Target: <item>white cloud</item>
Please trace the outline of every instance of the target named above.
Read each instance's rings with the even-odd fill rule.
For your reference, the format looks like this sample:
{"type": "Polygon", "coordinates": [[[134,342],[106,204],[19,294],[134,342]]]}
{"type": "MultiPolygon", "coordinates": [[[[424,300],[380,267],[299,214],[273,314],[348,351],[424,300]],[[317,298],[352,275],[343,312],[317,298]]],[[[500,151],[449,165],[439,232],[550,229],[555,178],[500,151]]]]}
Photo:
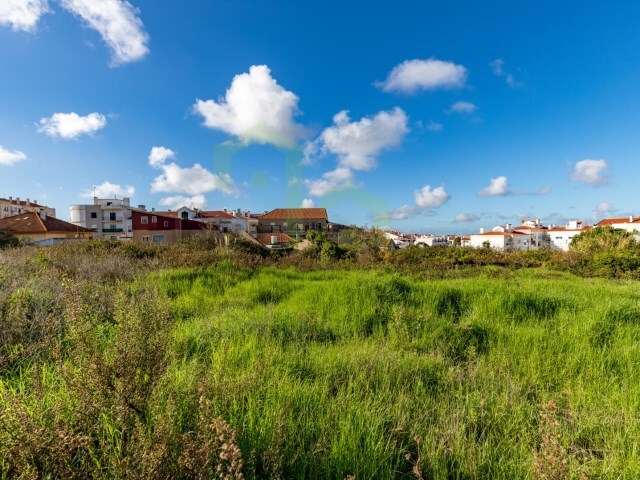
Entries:
{"type": "Polygon", "coordinates": [[[225,173],[212,173],[197,163],[189,168],[183,168],[174,162],[166,163],[166,160],[175,156],[173,151],[164,147],[153,147],[149,156],[149,163],[155,168],[164,172],[154,179],[151,186],[152,192],[157,193],[168,193],[185,194],[196,196],[217,190],[230,195],[238,195],[238,188],[229,174],[225,173]]]}
{"type": "Polygon", "coordinates": [[[498,77],[504,78],[507,85],[513,88],[517,88],[522,86],[521,82],[517,81],[513,75],[505,70],[504,65],[505,61],[501,59],[497,59],[489,63],[489,65],[491,68],[494,75],[498,77]]]}
{"type": "Polygon", "coordinates": [[[6,149],[0,145],[0,165],[5,166],[10,166],[15,164],[26,160],[28,158],[24,152],[15,150],[13,151],[6,149]]]}
{"type": "Polygon", "coordinates": [[[175,157],[175,152],[170,149],[161,146],[159,147],[153,147],[148,158],[148,162],[152,167],[156,168],[165,163],[169,159],[175,157]]]}
{"type": "Polygon", "coordinates": [[[357,121],[351,122],[347,111],[342,111],[334,116],[334,125],[324,130],[319,138],[321,152],[334,154],[338,156],[340,166],[356,170],[369,170],[376,167],[376,157],[384,150],[399,145],[409,130],[407,124],[408,119],[404,111],[397,107],[389,111],[381,111],[372,117],[365,117],[357,121]]]}
{"type": "Polygon", "coordinates": [[[323,196],[333,192],[354,187],[354,176],[351,169],[343,167],[339,167],[334,170],[324,173],[321,179],[317,179],[305,180],[304,182],[308,190],[309,195],[314,196],[323,196]]]}
{"type": "Polygon", "coordinates": [[[605,201],[598,203],[594,210],[594,216],[607,216],[614,212],[615,210],[614,206],[610,203],[606,201],[605,201]]]}
{"type": "Polygon", "coordinates": [[[106,181],[101,184],[94,186],[94,189],[90,191],[85,191],[81,196],[90,198],[94,197],[103,198],[131,197],[135,194],[135,187],[129,185],[125,186],[122,186],[118,184],[114,184],[108,181],[106,181]]]}
{"type": "Polygon", "coordinates": [[[312,199],[307,199],[309,198],[305,199],[304,199],[301,204],[301,208],[314,208],[317,206],[315,201],[312,199]]]}
{"type": "Polygon", "coordinates": [[[471,102],[465,101],[457,101],[449,108],[448,113],[456,113],[469,114],[474,112],[477,110],[477,106],[471,102]]]}
{"type": "Polygon", "coordinates": [[[468,76],[468,70],[463,66],[451,62],[443,61],[432,58],[425,60],[417,59],[411,60],[407,60],[393,68],[384,82],[377,82],[375,85],[387,92],[415,93],[419,90],[431,90],[457,88],[464,87],[468,76]]]}
{"type": "Polygon", "coordinates": [[[483,189],[478,192],[478,195],[483,196],[506,196],[511,194],[511,191],[510,191],[507,177],[503,176],[498,176],[500,177],[490,179],[490,185],[483,189]]]}
{"type": "Polygon", "coordinates": [[[185,206],[190,208],[194,208],[198,209],[203,210],[207,208],[207,203],[206,198],[202,195],[197,195],[190,197],[183,196],[177,195],[178,196],[173,196],[162,198],[159,203],[163,206],[167,207],[171,210],[177,210],[185,206]]]}
{"type": "Polygon", "coordinates": [[[304,127],[294,122],[293,118],[300,113],[298,106],[299,98],[292,92],[286,90],[272,77],[270,69],[265,65],[250,66],[249,73],[243,73],[235,76],[224,98],[217,101],[211,100],[197,100],[193,110],[203,117],[205,126],[237,136],[248,142],[268,143],[280,146],[290,147],[306,134],[304,127]]]}
{"type": "Polygon", "coordinates": [[[414,192],[414,200],[417,206],[422,209],[431,209],[439,207],[449,200],[450,196],[445,190],[443,186],[432,189],[428,184],[421,189],[414,192]]]}
{"type": "Polygon", "coordinates": [[[108,124],[105,116],[95,112],[85,116],[81,116],[73,112],[69,113],[56,113],[48,118],[42,118],[39,123],[39,132],[44,133],[53,138],[74,139],[81,135],[88,134],[92,134],[102,129],[108,124]]]}
{"type": "Polygon", "coordinates": [[[609,166],[606,161],[601,159],[598,160],[588,159],[576,162],[572,176],[572,180],[581,182],[595,187],[604,185],[608,183],[608,179],[607,170],[609,166]]]}
{"type": "Polygon", "coordinates": [[[41,16],[49,11],[47,0],[0,0],[0,25],[8,25],[15,31],[20,31],[31,32],[35,31],[39,20],[41,16]]]}
{"type": "Polygon", "coordinates": [[[415,217],[419,215],[430,215],[434,209],[438,208],[448,201],[451,197],[445,190],[443,186],[432,188],[429,184],[425,186],[414,192],[414,198],[415,206],[405,205],[391,212],[388,217],[394,220],[401,220],[415,217]]]}
{"type": "Polygon", "coordinates": [[[471,223],[479,220],[481,218],[477,215],[472,213],[462,213],[455,216],[455,218],[454,223],[471,223]]]}
{"type": "Polygon", "coordinates": [[[145,32],[143,23],[137,15],[138,10],[125,0],[59,0],[61,6],[84,20],[87,25],[98,32],[104,41],[112,51],[114,65],[118,65],[138,61],[148,54],[149,35],[145,32]]]}
{"type": "Polygon", "coordinates": [[[425,128],[430,131],[433,132],[439,132],[443,131],[444,127],[442,123],[437,122],[433,121],[430,121],[426,126],[425,128]]]}

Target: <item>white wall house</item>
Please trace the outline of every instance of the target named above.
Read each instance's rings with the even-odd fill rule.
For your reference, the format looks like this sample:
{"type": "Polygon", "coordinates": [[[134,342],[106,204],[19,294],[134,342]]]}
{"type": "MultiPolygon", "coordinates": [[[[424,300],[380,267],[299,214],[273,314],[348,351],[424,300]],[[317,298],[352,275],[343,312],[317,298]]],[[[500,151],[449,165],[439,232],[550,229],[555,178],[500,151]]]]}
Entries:
{"type": "Polygon", "coordinates": [[[408,237],[398,232],[392,231],[384,232],[385,238],[390,239],[394,243],[396,247],[402,249],[406,248],[414,243],[414,239],[408,237]]]}
{"type": "Polygon", "coordinates": [[[571,221],[563,227],[555,227],[548,230],[548,234],[550,239],[550,248],[553,250],[559,250],[568,251],[571,243],[572,239],[578,235],[591,229],[586,223],[578,221],[571,221]]]}
{"type": "Polygon", "coordinates": [[[449,245],[447,237],[443,236],[425,235],[421,235],[416,238],[414,245],[419,246],[445,246],[449,245]]]}
{"type": "Polygon", "coordinates": [[[469,246],[476,248],[481,248],[487,246],[499,251],[518,251],[531,249],[531,244],[532,236],[528,234],[516,231],[503,231],[507,227],[497,227],[492,232],[485,232],[481,231],[479,234],[473,234],[469,236],[469,246]]]}
{"type": "Polygon", "coordinates": [[[634,234],[637,241],[640,241],[640,217],[628,216],[630,217],[615,218],[611,218],[605,219],[597,223],[595,226],[598,227],[610,226],[616,229],[621,229],[634,234]]]}

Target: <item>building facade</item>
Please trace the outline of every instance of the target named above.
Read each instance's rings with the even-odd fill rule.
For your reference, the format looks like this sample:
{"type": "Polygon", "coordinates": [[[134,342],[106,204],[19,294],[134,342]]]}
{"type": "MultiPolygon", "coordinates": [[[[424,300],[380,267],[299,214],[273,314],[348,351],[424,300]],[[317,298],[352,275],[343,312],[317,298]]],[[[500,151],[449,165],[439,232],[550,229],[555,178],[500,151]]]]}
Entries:
{"type": "Polygon", "coordinates": [[[0,219],[0,231],[10,232],[23,241],[37,245],[52,245],[56,243],[71,241],[88,240],[93,237],[93,231],[55,218],[47,215],[43,209],[39,213],[33,212],[27,212],[9,217],[0,219]]]}
{"type": "Polygon", "coordinates": [[[32,201],[28,198],[22,200],[18,197],[14,198],[10,196],[8,199],[4,198],[0,198],[0,219],[5,218],[24,213],[31,212],[39,213],[39,212],[44,211],[47,216],[55,218],[56,216],[56,210],[53,208],[38,204],[37,200],[32,201]]]}
{"type": "Polygon", "coordinates": [[[259,216],[258,219],[258,234],[269,233],[285,233],[294,239],[303,239],[309,231],[328,232],[329,228],[329,224],[326,209],[322,208],[294,208],[292,209],[276,209],[259,216]]]}
{"type": "Polygon", "coordinates": [[[129,198],[115,199],[100,199],[94,196],[93,204],[77,205],[70,206],[70,219],[73,224],[92,230],[95,238],[109,240],[127,240],[133,238],[133,233],[131,221],[131,210],[146,211],[145,207],[141,205],[134,209],[131,207],[129,198]]]}
{"type": "Polygon", "coordinates": [[[550,248],[553,250],[557,250],[568,251],[571,243],[572,239],[578,235],[591,229],[586,223],[574,220],[566,224],[565,227],[556,227],[548,229],[548,233],[550,240],[550,248]]]}
{"type": "MultiPolygon", "coordinates": [[[[146,243],[165,244],[172,244],[212,228],[203,222],[186,219],[184,220],[175,216],[170,216],[162,215],[158,212],[150,212],[135,210],[130,210],[131,214],[132,236],[133,240],[146,243]]],[[[217,227],[213,229],[217,232],[217,227]]]]}

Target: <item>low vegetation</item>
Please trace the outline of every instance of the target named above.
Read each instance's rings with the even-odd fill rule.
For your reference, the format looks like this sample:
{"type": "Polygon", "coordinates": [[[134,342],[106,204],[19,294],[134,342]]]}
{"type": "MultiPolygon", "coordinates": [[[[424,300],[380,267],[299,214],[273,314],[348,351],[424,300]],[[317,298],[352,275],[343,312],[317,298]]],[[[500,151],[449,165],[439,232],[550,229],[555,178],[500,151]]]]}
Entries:
{"type": "Polygon", "coordinates": [[[322,478],[493,479],[636,478],[640,475],[640,456],[637,450],[640,385],[640,293],[637,282],[639,254],[632,245],[600,251],[498,253],[487,250],[428,248],[383,253],[369,240],[335,250],[318,236],[309,251],[270,255],[239,241],[223,246],[204,237],[171,248],[98,242],[44,249],[21,247],[0,252],[0,478],[322,478]]]}

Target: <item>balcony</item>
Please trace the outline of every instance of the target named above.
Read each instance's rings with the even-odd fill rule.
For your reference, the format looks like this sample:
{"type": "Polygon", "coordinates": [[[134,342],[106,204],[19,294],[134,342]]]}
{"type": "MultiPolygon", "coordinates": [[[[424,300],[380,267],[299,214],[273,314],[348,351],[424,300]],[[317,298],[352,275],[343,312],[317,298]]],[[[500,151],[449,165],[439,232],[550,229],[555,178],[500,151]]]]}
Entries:
{"type": "Polygon", "coordinates": [[[124,230],[121,228],[116,228],[114,229],[108,228],[102,230],[103,233],[123,233],[124,230]]]}

